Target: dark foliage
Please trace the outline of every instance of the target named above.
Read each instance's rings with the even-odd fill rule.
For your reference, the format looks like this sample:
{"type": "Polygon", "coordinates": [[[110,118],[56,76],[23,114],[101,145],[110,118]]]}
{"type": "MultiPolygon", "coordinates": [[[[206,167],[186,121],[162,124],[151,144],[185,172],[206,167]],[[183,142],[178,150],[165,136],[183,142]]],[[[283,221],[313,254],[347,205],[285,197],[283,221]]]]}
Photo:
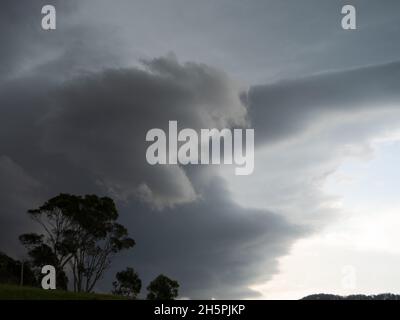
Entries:
{"type": "Polygon", "coordinates": [[[99,197],[95,195],[87,195],[83,197],[69,194],[61,194],[49,200],[39,208],[28,211],[29,216],[43,228],[43,234],[25,234],[20,236],[20,241],[25,245],[32,260],[33,265],[39,268],[46,264],[52,264],[57,269],[57,287],[66,289],[68,280],[66,271],[69,267],[70,274],[72,274],[74,291],[81,292],[81,291],[90,292],[109,266],[115,254],[122,250],[133,247],[135,243],[128,235],[127,229],[116,222],[118,218],[118,213],[113,200],[107,197],[99,197]]]}
{"type": "Polygon", "coordinates": [[[127,269],[116,274],[116,279],[113,283],[114,290],[111,292],[114,294],[136,299],[142,287],[142,283],[138,275],[133,268],[127,268],[127,269]]]}
{"type": "Polygon", "coordinates": [[[169,279],[169,278],[163,275],[159,275],[155,280],[153,280],[147,288],[148,292],[147,299],[150,300],[174,300],[178,295],[179,285],[177,281],[169,279]]]}

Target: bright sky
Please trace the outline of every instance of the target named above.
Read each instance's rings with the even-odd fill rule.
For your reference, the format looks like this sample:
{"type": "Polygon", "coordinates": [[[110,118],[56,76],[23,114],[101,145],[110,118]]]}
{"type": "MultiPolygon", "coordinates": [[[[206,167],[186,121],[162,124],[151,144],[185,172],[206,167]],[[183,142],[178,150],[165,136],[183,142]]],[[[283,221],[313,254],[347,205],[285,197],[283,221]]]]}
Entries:
{"type": "Polygon", "coordinates": [[[400,140],[395,137],[374,142],[374,158],[365,161],[355,160],[346,161],[339,169],[328,178],[324,187],[324,191],[338,196],[337,206],[346,214],[314,236],[300,240],[294,245],[289,255],[280,259],[280,273],[274,276],[271,281],[263,285],[256,285],[252,288],[260,291],[265,299],[297,299],[313,293],[332,293],[346,295],[356,293],[374,294],[389,292],[399,292],[400,276],[398,272],[398,266],[400,262],[400,233],[398,232],[400,224],[400,199],[397,194],[400,187],[400,173],[398,169],[400,156],[400,140]]]}

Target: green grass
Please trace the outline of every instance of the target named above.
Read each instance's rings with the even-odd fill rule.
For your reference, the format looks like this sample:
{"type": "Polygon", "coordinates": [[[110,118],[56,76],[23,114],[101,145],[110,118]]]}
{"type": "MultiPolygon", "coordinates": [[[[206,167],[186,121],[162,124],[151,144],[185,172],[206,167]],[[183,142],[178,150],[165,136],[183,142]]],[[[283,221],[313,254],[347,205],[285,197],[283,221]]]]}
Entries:
{"type": "Polygon", "coordinates": [[[0,300],[123,300],[125,298],[109,294],[80,293],[69,292],[58,290],[45,290],[43,289],[30,287],[0,284],[0,300]]]}

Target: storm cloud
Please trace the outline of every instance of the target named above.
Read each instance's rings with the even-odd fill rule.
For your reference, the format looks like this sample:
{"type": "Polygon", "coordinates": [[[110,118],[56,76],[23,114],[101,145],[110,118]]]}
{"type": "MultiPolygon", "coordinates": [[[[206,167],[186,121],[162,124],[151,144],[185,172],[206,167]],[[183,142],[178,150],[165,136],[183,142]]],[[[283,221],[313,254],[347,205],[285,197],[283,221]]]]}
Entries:
{"type": "Polygon", "coordinates": [[[302,132],[304,128],[316,123],[325,117],[334,117],[340,114],[344,117],[351,116],[360,111],[375,110],[381,111],[388,108],[397,108],[400,100],[400,61],[384,64],[334,72],[327,72],[313,76],[291,80],[283,80],[270,85],[253,86],[249,95],[250,105],[250,117],[255,128],[260,142],[264,143],[287,139],[292,135],[302,132]]]}
{"type": "MultiPolygon", "coordinates": [[[[235,204],[224,183],[211,167],[150,166],[145,159],[145,133],[153,127],[166,128],[170,119],[178,120],[179,125],[196,129],[205,128],[241,127],[248,125],[247,108],[243,101],[246,90],[223,72],[203,64],[192,63],[180,64],[173,56],[146,61],[143,68],[110,69],[102,72],[93,72],[58,83],[47,83],[47,77],[34,78],[26,77],[8,82],[1,96],[3,114],[9,119],[2,118],[4,134],[2,141],[4,175],[9,174],[1,183],[10,195],[2,208],[2,225],[8,227],[1,246],[11,254],[20,252],[15,241],[22,228],[32,228],[28,221],[21,226],[26,210],[60,192],[107,194],[116,199],[121,212],[121,221],[125,223],[138,244],[132,254],[122,257],[111,270],[116,271],[126,265],[134,265],[146,282],[159,273],[167,273],[181,282],[183,296],[194,298],[231,298],[256,295],[247,287],[254,282],[268,280],[277,269],[277,257],[288,252],[292,242],[307,231],[305,227],[287,223],[285,219],[267,210],[248,209],[235,204]],[[10,179],[23,190],[6,186],[10,179]],[[18,206],[11,202],[16,200],[23,203],[18,206]],[[30,90],[23,90],[27,84],[30,90]]],[[[112,272],[98,287],[107,292],[112,276],[112,272]]]]}
{"type": "MultiPolygon", "coordinates": [[[[326,44],[324,31],[338,39],[336,11],[329,11],[327,29],[318,26],[327,16],[310,17],[318,1],[309,1],[308,6],[299,6],[298,1],[270,3],[255,1],[253,6],[237,2],[197,4],[189,10],[184,2],[135,2],[135,11],[132,2],[121,1],[120,10],[106,2],[53,2],[59,11],[57,32],[43,32],[40,28],[41,1],[25,3],[8,0],[0,14],[0,39],[3,44],[0,59],[0,250],[17,257],[23,252],[16,239],[19,234],[36,228],[26,216],[27,210],[62,192],[81,194],[93,193],[111,196],[116,200],[121,220],[137,243],[133,250],[120,256],[96,289],[108,292],[115,273],[128,266],[136,267],[145,284],[162,272],[181,282],[181,296],[192,298],[244,298],[258,295],[248,287],[270,280],[279,270],[278,259],[289,253],[294,242],[323,228],[342,213],[331,205],[335,199],[321,191],[322,182],[348,157],[367,157],[371,154],[370,141],[400,127],[400,62],[387,62],[396,55],[398,44],[391,44],[392,54],[365,51],[360,60],[364,65],[359,67],[359,46],[371,42],[365,37],[348,48],[355,36],[351,35],[332,44],[326,44]],[[168,120],[178,120],[179,129],[254,127],[256,140],[255,173],[247,177],[237,177],[222,168],[211,166],[150,166],[145,159],[147,130],[154,128],[167,130],[168,120]],[[307,19],[294,28],[291,13],[278,20],[273,11],[294,12],[301,10],[307,19]],[[232,72],[253,83],[261,78],[275,81],[249,86],[233,78],[232,72]],[[199,15],[201,28],[181,28],[199,15]],[[349,49],[345,64],[338,53],[349,49]],[[283,34],[270,33],[284,24],[283,34]],[[333,48],[336,58],[325,63],[333,48]],[[303,64],[294,59],[293,52],[298,52],[303,64]],[[265,42],[259,39],[260,30],[265,30],[265,42]],[[154,13],[153,19],[144,19],[144,13],[154,13]],[[291,41],[281,41],[282,34],[291,41]],[[292,79],[275,78],[290,75],[292,79]],[[308,31],[317,25],[314,33],[308,31]]],[[[323,2],[322,9],[338,9],[338,2],[323,2]]],[[[399,28],[388,29],[382,15],[377,12],[384,30],[394,32],[399,28]]]]}

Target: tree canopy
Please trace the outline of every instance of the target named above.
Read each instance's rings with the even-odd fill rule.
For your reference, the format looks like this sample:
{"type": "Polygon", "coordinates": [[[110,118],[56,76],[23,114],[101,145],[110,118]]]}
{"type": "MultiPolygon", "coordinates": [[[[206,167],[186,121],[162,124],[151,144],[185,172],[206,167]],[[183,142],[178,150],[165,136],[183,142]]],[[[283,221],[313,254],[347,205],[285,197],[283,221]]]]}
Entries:
{"type": "Polygon", "coordinates": [[[178,282],[167,277],[161,274],[155,279],[151,282],[147,288],[148,292],[147,299],[152,300],[174,300],[178,296],[178,292],[179,286],[178,282]]]}
{"type": "Polygon", "coordinates": [[[126,270],[118,272],[116,275],[116,281],[113,282],[113,288],[114,286],[113,294],[124,296],[136,299],[142,287],[142,283],[138,275],[133,268],[128,267],[126,270]]]}
{"type": "Polygon", "coordinates": [[[135,243],[133,239],[129,238],[127,229],[116,221],[119,215],[114,202],[111,198],[92,195],[81,196],[66,194],[61,194],[45,202],[40,208],[28,210],[29,216],[42,227],[43,234],[31,233],[21,235],[20,240],[27,248],[34,265],[39,266],[50,264],[56,267],[58,287],[67,287],[67,267],[72,273],[74,291],[79,291],[91,292],[97,282],[102,276],[111,263],[112,259],[119,251],[133,247],[135,243]]]}

